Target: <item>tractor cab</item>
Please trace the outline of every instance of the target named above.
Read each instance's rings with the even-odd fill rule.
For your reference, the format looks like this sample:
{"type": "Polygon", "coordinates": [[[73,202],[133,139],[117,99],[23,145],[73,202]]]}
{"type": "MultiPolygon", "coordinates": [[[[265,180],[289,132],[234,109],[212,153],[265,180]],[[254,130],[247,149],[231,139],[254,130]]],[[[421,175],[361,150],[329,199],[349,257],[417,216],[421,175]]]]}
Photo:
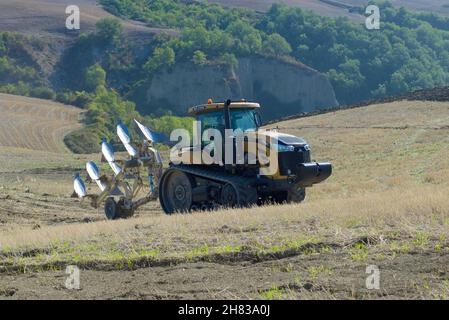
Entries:
{"type": "Polygon", "coordinates": [[[232,102],[228,100],[227,102],[215,103],[210,99],[207,104],[196,106],[189,109],[188,113],[196,118],[196,120],[201,122],[201,133],[209,129],[216,129],[223,133],[225,129],[230,129],[234,130],[239,129],[245,132],[250,131],[256,131],[261,125],[261,120],[259,112],[260,106],[258,103],[248,102],[244,101],[232,102]]]}

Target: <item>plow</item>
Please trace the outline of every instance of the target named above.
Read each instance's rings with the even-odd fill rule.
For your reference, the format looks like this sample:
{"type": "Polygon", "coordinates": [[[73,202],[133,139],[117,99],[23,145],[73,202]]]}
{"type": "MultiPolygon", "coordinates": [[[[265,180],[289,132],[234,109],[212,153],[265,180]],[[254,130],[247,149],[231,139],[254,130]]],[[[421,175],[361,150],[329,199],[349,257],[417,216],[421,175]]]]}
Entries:
{"type": "Polygon", "coordinates": [[[138,208],[152,201],[159,201],[163,211],[167,214],[209,210],[220,208],[248,207],[276,203],[300,203],[306,198],[306,189],[327,179],[332,174],[332,165],[328,162],[319,162],[312,160],[310,145],[302,138],[272,130],[262,130],[258,103],[228,100],[217,104],[210,99],[207,104],[191,107],[187,112],[196,119],[197,128],[194,132],[194,140],[201,142],[194,145],[191,140],[186,144],[176,146],[171,150],[169,166],[164,169],[160,152],[155,149],[152,131],[135,119],[134,123],[144,138],[140,141],[133,141],[127,127],[120,120],[116,127],[116,132],[128,155],[126,159],[117,159],[110,143],[104,138],[101,143],[102,161],[107,162],[113,174],[102,174],[93,160],[86,163],[87,178],[86,182],[96,184],[100,191],[99,195],[88,193],[85,181],[78,172],[74,177],[74,196],[84,199],[90,199],[92,207],[98,208],[103,204],[106,217],[111,220],[131,217],[138,208]],[[258,155],[262,145],[264,154],[276,155],[268,166],[258,155]],[[208,162],[201,158],[199,162],[192,161],[196,153],[212,155],[214,162],[208,162]],[[171,157],[174,153],[180,156],[175,162],[171,157]],[[274,164],[275,171],[266,170],[274,164]],[[210,138],[205,140],[197,139],[205,136],[210,138]],[[226,138],[224,143],[220,143],[222,136],[226,138]]]}
{"type": "Polygon", "coordinates": [[[104,204],[104,209],[106,217],[111,220],[131,217],[138,208],[152,201],[156,201],[158,197],[158,182],[162,173],[162,159],[160,153],[153,147],[154,139],[150,130],[138,121],[133,120],[142,133],[144,138],[135,148],[132,144],[128,128],[120,121],[116,127],[118,136],[129,156],[127,159],[121,160],[116,158],[114,151],[110,143],[104,138],[101,143],[102,161],[107,162],[112,171],[111,175],[101,174],[99,169],[95,162],[92,161],[86,162],[87,182],[96,184],[100,190],[100,194],[92,194],[88,193],[85,183],[78,172],[74,177],[74,187],[75,195],[81,198],[90,198],[92,207],[97,208],[104,204]],[[149,191],[141,195],[146,186],[149,191]]]}

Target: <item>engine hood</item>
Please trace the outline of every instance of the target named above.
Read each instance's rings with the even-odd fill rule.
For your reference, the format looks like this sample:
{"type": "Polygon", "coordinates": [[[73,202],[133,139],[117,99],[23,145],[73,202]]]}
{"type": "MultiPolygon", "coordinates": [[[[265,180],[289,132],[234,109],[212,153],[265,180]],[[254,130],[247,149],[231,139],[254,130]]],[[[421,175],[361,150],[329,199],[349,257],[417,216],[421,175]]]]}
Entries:
{"type": "Polygon", "coordinates": [[[306,145],[307,143],[303,138],[288,134],[282,133],[272,130],[259,130],[258,133],[260,135],[264,135],[271,138],[277,139],[281,144],[298,146],[302,145],[306,145]]]}

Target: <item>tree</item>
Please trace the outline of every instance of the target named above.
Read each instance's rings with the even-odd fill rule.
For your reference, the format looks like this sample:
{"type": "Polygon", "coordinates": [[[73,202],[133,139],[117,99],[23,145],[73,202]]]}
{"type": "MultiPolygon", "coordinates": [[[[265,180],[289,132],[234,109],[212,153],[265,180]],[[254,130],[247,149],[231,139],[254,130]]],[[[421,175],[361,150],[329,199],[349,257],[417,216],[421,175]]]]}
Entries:
{"type": "Polygon", "coordinates": [[[248,53],[253,54],[257,54],[261,53],[262,45],[262,38],[258,32],[253,32],[243,37],[243,41],[246,45],[248,49],[248,53]]]}
{"type": "Polygon", "coordinates": [[[115,18],[107,17],[100,20],[96,23],[96,34],[100,40],[109,43],[115,43],[120,38],[122,31],[122,26],[119,20],[115,18]]]}
{"type": "Polygon", "coordinates": [[[153,72],[161,68],[165,67],[169,67],[175,64],[175,54],[174,50],[170,47],[159,47],[154,50],[152,55],[147,61],[144,65],[144,69],[150,72],[153,72]]]}
{"type": "Polygon", "coordinates": [[[180,117],[172,115],[169,111],[163,116],[157,118],[151,117],[146,117],[146,120],[149,124],[152,129],[158,132],[165,134],[169,136],[174,129],[178,129],[183,128],[187,130],[191,133],[192,132],[193,118],[189,117],[180,117]]]}
{"type": "Polygon", "coordinates": [[[5,56],[1,57],[0,58],[0,75],[5,76],[5,79],[8,72],[9,73],[11,69],[12,69],[7,57],[5,56]]]}
{"type": "Polygon", "coordinates": [[[205,65],[207,61],[207,57],[205,53],[199,50],[198,50],[196,51],[195,51],[192,59],[193,63],[200,66],[204,66],[205,65]]]}
{"type": "Polygon", "coordinates": [[[119,119],[123,120],[124,123],[129,124],[133,118],[137,116],[134,103],[122,99],[116,91],[108,89],[103,86],[99,86],[96,91],[95,97],[93,99],[88,105],[88,114],[90,123],[95,124],[100,132],[106,137],[110,137],[112,136],[111,132],[114,132],[115,126],[119,119]]]}
{"type": "Polygon", "coordinates": [[[2,39],[1,34],[0,35],[0,55],[2,55],[6,53],[7,49],[5,45],[5,44],[2,39]]]}
{"type": "Polygon", "coordinates": [[[106,82],[106,73],[104,69],[98,64],[95,64],[87,69],[86,71],[85,80],[85,86],[87,91],[92,92],[96,90],[99,86],[105,86],[106,82]]]}
{"type": "Polygon", "coordinates": [[[55,93],[51,88],[45,87],[41,86],[43,87],[39,87],[31,89],[30,94],[31,96],[39,98],[52,100],[56,97],[55,93]]]}
{"type": "Polygon", "coordinates": [[[236,20],[227,27],[226,32],[231,35],[235,38],[237,52],[243,54],[247,54],[256,53],[260,52],[262,45],[262,39],[258,30],[253,27],[247,22],[243,20],[236,20]]]}
{"type": "Polygon", "coordinates": [[[238,61],[235,55],[230,53],[226,53],[222,55],[221,55],[220,59],[219,59],[221,63],[225,64],[233,68],[238,66],[238,61]]]}
{"type": "Polygon", "coordinates": [[[342,64],[338,65],[338,71],[334,69],[329,70],[328,75],[336,91],[341,94],[342,100],[341,102],[346,103],[352,102],[360,98],[361,94],[358,89],[362,87],[364,83],[365,78],[360,71],[360,61],[353,59],[354,60],[349,60],[342,64]]]}
{"type": "Polygon", "coordinates": [[[266,53],[277,56],[281,56],[290,54],[292,51],[292,49],[289,43],[280,35],[276,33],[269,35],[265,41],[263,47],[263,51],[266,53]]]}
{"type": "Polygon", "coordinates": [[[207,31],[203,26],[199,26],[195,28],[186,28],[183,30],[181,39],[185,41],[186,42],[190,42],[193,48],[199,49],[206,50],[211,48],[211,41],[210,36],[212,32],[207,31]]]}

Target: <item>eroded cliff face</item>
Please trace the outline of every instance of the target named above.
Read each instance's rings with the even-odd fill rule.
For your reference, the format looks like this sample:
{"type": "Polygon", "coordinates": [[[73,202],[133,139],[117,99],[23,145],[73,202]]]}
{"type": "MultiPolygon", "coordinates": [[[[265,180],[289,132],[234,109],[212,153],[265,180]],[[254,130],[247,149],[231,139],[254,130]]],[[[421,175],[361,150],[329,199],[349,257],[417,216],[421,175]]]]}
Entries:
{"type": "Polygon", "coordinates": [[[141,105],[140,112],[151,113],[161,108],[173,110],[179,114],[185,114],[187,107],[204,103],[211,97],[215,101],[222,101],[229,98],[235,100],[246,99],[250,101],[256,101],[262,104],[262,117],[267,120],[298,113],[333,107],[338,105],[333,88],[326,76],[304,65],[290,63],[264,58],[246,58],[240,59],[237,67],[233,68],[221,65],[207,65],[202,67],[186,63],[179,63],[169,71],[164,71],[153,77],[152,81],[145,88],[145,102],[141,105]]]}

